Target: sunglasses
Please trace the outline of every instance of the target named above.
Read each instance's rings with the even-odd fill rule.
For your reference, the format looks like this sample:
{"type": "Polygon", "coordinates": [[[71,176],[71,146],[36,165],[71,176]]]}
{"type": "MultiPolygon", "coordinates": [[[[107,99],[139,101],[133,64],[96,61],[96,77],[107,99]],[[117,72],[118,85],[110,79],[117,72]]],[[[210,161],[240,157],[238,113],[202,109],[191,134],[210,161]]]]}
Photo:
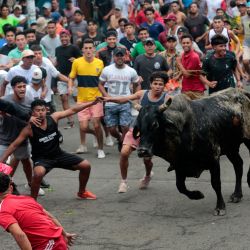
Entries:
{"type": "Polygon", "coordinates": [[[35,57],[33,56],[27,56],[23,58],[33,59],[35,57]]]}

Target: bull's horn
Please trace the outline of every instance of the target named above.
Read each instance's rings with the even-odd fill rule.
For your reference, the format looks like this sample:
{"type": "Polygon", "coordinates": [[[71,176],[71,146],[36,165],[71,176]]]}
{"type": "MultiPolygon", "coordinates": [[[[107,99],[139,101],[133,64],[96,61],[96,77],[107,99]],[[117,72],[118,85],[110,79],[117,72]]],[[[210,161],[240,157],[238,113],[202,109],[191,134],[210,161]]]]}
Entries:
{"type": "Polygon", "coordinates": [[[139,104],[134,102],[133,104],[133,108],[137,110],[137,111],[141,111],[139,110],[143,107],[139,104]]]}
{"type": "Polygon", "coordinates": [[[159,106],[159,110],[160,112],[164,112],[170,105],[172,102],[172,98],[168,98],[168,100],[163,104],[159,106]]]}

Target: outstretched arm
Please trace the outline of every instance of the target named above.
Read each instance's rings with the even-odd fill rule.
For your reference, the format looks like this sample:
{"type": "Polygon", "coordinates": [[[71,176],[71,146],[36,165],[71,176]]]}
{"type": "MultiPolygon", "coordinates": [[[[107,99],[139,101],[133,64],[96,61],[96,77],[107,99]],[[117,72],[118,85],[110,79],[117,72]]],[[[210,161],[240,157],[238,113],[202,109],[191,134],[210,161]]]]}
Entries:
{"type": "Polygon", "coordinates": [[[64,111],[61,111],[53,113],[51,116],[55,121],[57,121],[61,119],[65,118],[69,116],[71,116],[91,106],[96,104],[101,101],[101,98],[99,97],[97,97],[95,101],[91,102],[86,104],[86,103],[77,104],[68,109],[64,111]]]}
{"type": "Polygon", "coordinates": [[[14,142],[10,144],[10,145],[4,153],[0,159],[0,162],[5,162],[7,159],[16,149],[28,136],[32,135],[32,131],[29,125],[24,128],[23,129],[20,133],[19,135],[14,142]]]}
{"type": "Polygon", "coordinates": [[[141,98],[144,92],[144,90],[141,90],[139,91],[134,94],[128,96],[120,97],[103,97],[102,99],[107,102],[121,103],[125,103],[129,101],[138,100],[141,98]]]}

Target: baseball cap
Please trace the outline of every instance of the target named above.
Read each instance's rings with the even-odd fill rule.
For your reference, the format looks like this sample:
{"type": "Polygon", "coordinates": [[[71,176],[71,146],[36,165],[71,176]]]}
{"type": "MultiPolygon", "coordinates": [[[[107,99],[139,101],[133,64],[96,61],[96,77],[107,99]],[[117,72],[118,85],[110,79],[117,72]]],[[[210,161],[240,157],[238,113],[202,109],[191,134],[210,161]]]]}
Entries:
{"type": "Polygon", "coordinates": [[[170,35],[169,36],[168,35],[166,39],[167,41],[174,40],[172,41],[177,41],[176,37],[174,35],[170,35]]]}
{"type": "Polygon", "coordinates": [[[15,6],[14,4],[13,10],[18,9],[22,10],[22,6],[18,4],[16,4],[15,6]]]}
{"type": "Polygon", "coordinates": [[[166,20],[170,20],[177,21],[177,17],[173,14],[169,14],[165,17],[163,17],[164,22],[166,20]]]}
{"type": "Polygon", "coordinates": [[[39,84],[43,78],[43,74],[41,69],[38,67],[34,69],[31,82],[37,84],[39,84]]]}
{"type": "Polygon", "coordinates": [[[246,3],[245,2],[241,2],[237,4],[237,7],[241,7],[242,6],[246,7],[246,3]]]}
{"type": "Polygon", "coordinates": [[[35,56],[33,51],[29,49],[27,49],[23,51],[21,55],[21,57],[22,59],[26,57],[33,56],[34,57],[35,56]]]}
{"type": "Polygon", "coordinates": [[[183,27],[181,27],[177,30],[177,34],[181,33],[181,32],[185,33],[189,33],[188,32],[187,28],[183,27]]]}
{"type": "Polygon", "coordinates": [[[58,22],[61,16],[59,12],[53,12],[51,15],[52,19],[54,22],[58,22]]]}
{"type": "Polygon", "coordinates": [[[48,9],[52,8],[51,7],[51,3],[49,2],[45,2],[42,7],[48,9]]]}
{"type": "Polygon", "coordinates": [[[61,35],[65,34],[70,36],[71,35],[69,31],[65,29],[63,29],[60,33],[59,35],[61,36],[61,35]]]}
{"type": "Polygon", "coordinates": [[[114,55],[117,56],[119,54],[123,56],[127,53],[126,52],[125,48],[118,47],[114,49],[114,55]]]}
{"type": "Polygon", "coordinates": [[[143,42],[144,45],[150,43],[155,44],[155,40],[153,38],[149,37],[144,41],[143,42]]]}
{"type": "Polygon", "coordinates": [[[121,11],[121,7],[117,6],[113,9],[120,11],[121,11]]]}

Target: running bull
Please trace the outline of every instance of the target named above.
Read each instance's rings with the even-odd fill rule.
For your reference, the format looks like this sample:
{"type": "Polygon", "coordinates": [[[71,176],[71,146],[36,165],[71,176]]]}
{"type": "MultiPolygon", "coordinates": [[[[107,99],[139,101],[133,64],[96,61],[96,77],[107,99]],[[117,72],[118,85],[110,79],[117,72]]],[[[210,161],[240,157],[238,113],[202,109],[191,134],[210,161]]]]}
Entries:
{"type": "MultiPolygon", "coordinates": [[[[220,156],[224,154],[233,164],[236,176],[236,182],[234,191],[230,198],[232,202],[239,202],[242,197],[241,181],[243,170],[243,162],[239,154],[240,143],[244,143],[250,150],[250,93],[240,90],[231,88],[220,92],[212,96],[193,101],[189,100],[182,95],[176,96],[169,100],[163,105],[159,107],[150,106],[141,108],[134,128],[133,135],[136,138],[140,137],[140,144],[138,150],[138,157],[146,157],[154,155],[161,157],[170,163],[170,167],[176,171],[176,185],[180,193],[184,194],[191,199],[197,200],[205,197],[200,191],[191,191],[187,189],[185,183],[186,177],[194,177],[198,178],[204,170],[209,170],[211,175],[211,184],[217,195],[217,203],[214,211],[214,215],[223,215],[226,213],[225,206],[221,190],[220,169],[220,156]]],[[[250,170],[248,176],[248,182],[250,186],[250,170]]]]}

